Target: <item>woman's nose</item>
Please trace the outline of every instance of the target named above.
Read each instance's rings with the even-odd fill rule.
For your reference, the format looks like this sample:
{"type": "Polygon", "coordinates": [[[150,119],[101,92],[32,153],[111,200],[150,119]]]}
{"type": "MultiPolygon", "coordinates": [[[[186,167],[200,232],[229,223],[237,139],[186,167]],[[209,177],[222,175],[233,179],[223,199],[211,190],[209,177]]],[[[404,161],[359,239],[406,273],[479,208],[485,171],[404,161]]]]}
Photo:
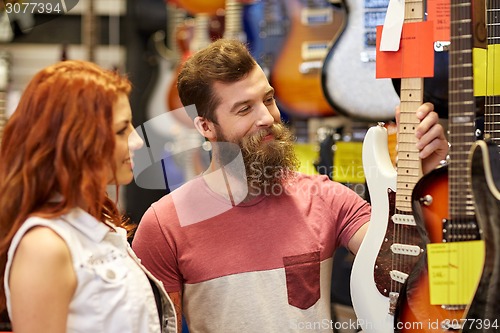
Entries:
{"type": "Polygon", "coordinates": [[[129,150],[134,151],[141,148],[144,144],[144,142],[135,129],[134,129],[129,136],[128,141],[129,146],[129,150]]]}

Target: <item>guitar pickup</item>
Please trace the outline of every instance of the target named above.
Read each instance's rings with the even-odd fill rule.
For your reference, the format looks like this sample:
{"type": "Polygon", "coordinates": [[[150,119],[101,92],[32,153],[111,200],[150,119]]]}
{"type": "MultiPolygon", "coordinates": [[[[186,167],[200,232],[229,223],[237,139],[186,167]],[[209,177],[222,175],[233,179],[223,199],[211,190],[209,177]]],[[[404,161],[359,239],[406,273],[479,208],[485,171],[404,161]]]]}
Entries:
{"type": "Polygon", "coordinates": [[[420,247],[415,245],[400,244],[396,243],[392,244],[390,248],[393,253],[396,254],[404,255],[417,256],[422,252],[420,247]]]}
{"type": "Polygon", "coordinates": [[[310,61],[308,62],[304,62],[300,64],[299,68],[299,72],[302,74],[309,74],[318,72],[322,67],[322,61],[310,61]]]}
{"type": "Polygon", "coordinates": [[[390,276],[392,280],[398,282],[402,284],[404,284],[409,275],[400,271],[396,270],[392,270],[391,272],[390,270],[390,276]]]}
{"type": "Polygon", "coordinates": [[[475,220],[464,221],[458,222],[453,222],[447,219],[443,219],[443,242],[469,241],[476,240],[480,239],[479,230],[478,226],[475,220]]]}
{"type": "Polygon", "coordinates": [[[326,41],[318,41],[316,42],[306,42],[302,43],[301,51],[301,55],[303,60],[324,59],[328,53],[330,43],[326,41]]]}
{"type": "Polygon", "coordinates": [[[403,225],[417,226],[413,215],[395,214],[391,217],[392,222],[396,224],[403,225]]]}
{"type": "Polygon", "coordinates": [[[314,25],[321,25],[330,24],[333,20],[333,10],[327,7],[325,8],[320,8],[312,9],[310,8],[302,10],[301,15],[301,21],[303,25],[311,26],[314,25]]]}

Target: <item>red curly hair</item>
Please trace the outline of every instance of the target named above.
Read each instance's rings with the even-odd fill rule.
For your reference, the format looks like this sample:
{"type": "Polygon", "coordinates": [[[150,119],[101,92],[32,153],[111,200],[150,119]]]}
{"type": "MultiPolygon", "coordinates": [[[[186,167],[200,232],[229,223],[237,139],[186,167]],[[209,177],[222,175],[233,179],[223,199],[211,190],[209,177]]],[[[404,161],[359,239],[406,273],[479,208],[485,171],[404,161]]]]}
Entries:
{"type": "Polygon", "coordinates": [[[130,94],[131,85],[128,79],[113,72],[104,70],[95,64],[83,61],[63,61],[43,69],[34,76],[26,88],[16,110],[6,125],[0,149],[0,310],[5,309],[4,275],[8,249],[14,235],[27,218],[34,215],[49,218],[59,216],[78,206],[84,206],[86,211],[100,221],[106,220],[118,225],[122,225],[123,219],[115,204],[108,196],[106,191],[115,143],[115,137],[112,128],[113,106],[120,94],[130,94]],[[60,194],[61,200],[50,200],[60,194]]]}

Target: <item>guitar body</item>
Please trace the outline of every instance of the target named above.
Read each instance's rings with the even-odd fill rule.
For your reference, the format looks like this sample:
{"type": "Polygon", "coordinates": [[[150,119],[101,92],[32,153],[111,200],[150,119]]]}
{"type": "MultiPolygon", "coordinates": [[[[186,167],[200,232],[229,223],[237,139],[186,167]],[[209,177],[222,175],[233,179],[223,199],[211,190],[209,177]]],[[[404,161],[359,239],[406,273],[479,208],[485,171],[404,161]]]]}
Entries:
{"type": "MultiPolygon", "coordinates": [[[[467,319],[478,321],[489,322],[492,329],[500,325],[500,300],[499,296],[500,288],[500,169],[500,151],[498,145],[480,140],[471,147],[470,164],[472,189],[476,211],[476,217],[482,232],[482,238],[485,243],[485,261],[483,271],[475,295],[467,313],[467,319]]],[[[485,326],[484,332],[488,331],[485,326]]]]}
{"type": "MultiPolygon", "coordinates": [[[[416,265],[407,280],[405,291],[399,298],[397,308],[395,326],[400,328],[394,330],[398,332],[449,332],[454,331],[443,328],[454,323],[461,323],[465,309],[460,308],[454,309],[447,309],[439,305],[430,305],[429,280],[427,265],[427,258],[425,254],[416,265]],[[407,328],[403,323],[410,323],[407,328]]],[[[443,243],[443,219],[447,219],[448,213],[448,166],[443,166],[422,177],[415,187],[412,194],[413,210],[419,232],[425,243],[443,243]],[[423,198],[432,198],[431,202],[427,201],[423,203],[423,198]]]]}
{"type": "Polygon", "coordinates": [[[395,108],[399,103],[399,97],[390,79],[376,79],[375,58],[375,45],[366,45],[374,42],[367,42],[368,36],[374,36],[365,30],[365,23],[372,18],[372,25],[382,24],[388,2],[376,11],[372,10],[368,11],[365,7],[366,0],[344,0],[347,12],[346,25],[340,36],[333,45],[326,56],[322,70],[322,85],[327,100],[338,112],[353,118],[368,121],[383,121],[395,118],[395,108]]]}
{"type": "Polygon", "coordinates": [[[321,84],[321,70],[326,51],[337,36],[344,23],[345,13],[335,8],[327,1],[321,1],[321,6],[312,8],[305,5],[306,0],[286,0],[290,23],[290,29],[280,55],[276,62],[272,72],[271,83],[275,90],[275,96],[283,112],[293,116],[305,118],[315,116],[331,116],[335,114],[334,109],[325,98],[321,84]]]}
{"type": "Polygon", "coordinates": [[[354,260],[351,275],[351,296],[354,310],[362,319],[366,323],[371,323],[362,328],[364,332],[373,332],[388,333],[393,332],[393,316],[389,314],[389,302],[388,297],[380,292],[376,285],[374,274],[374,268],[377,256],[384,240],[390,216],[390,193],[396,191],[397,174],[389,154],[387,142],[388,138],[386,129],[380,126],[376,126],[369,129],[364,139],[362,156],[367,184],[372,202],[372,217],[364,239],[354,260]]]}
{"type": "Polygon", "coordinates": [[[243,6],[243,25],[251,53],[262,68],[270,80],[272,80],[274,65],[280,54],[289,31],[289,21],[285,5],[283,0],[263,0],[248,4],[243,6]]]}
{"type": "Polygon", "coordinates": [[[214,15],[220,9],[225,9],[225,0],[176,0],[172,2],[174,2],[183,8],[191,14],[209,14],[214,15]]]}

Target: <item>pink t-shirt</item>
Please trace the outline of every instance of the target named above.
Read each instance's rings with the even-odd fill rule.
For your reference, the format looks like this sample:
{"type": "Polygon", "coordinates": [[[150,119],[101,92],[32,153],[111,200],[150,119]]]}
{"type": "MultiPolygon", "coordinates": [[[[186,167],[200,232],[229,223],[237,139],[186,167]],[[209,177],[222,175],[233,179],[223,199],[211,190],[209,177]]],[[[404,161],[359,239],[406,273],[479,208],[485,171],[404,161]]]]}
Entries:
{"type": "Polygon", "coordinates": [[[325,176],[311,176],[298,174],[292,183],[273,189],[271,195],[262,195],[248,202],[235,205],[210,190],[202,177],[198,178],[179,188],[152,205],[142,219],[134,239],[133,248],[146,267],[163,282],[167,292],[183,291],[183,312],[188,320],[190,332],[232,332],[239,331],[248,332],[277,331],[297,332],[310,330],[310,324],[326,328],[330,315],[331,268],[333,252],[340,245],[346,246],[353,235],[370,217],[370,206],[354,192],[343,185],[331,181],[325,176]]]}

